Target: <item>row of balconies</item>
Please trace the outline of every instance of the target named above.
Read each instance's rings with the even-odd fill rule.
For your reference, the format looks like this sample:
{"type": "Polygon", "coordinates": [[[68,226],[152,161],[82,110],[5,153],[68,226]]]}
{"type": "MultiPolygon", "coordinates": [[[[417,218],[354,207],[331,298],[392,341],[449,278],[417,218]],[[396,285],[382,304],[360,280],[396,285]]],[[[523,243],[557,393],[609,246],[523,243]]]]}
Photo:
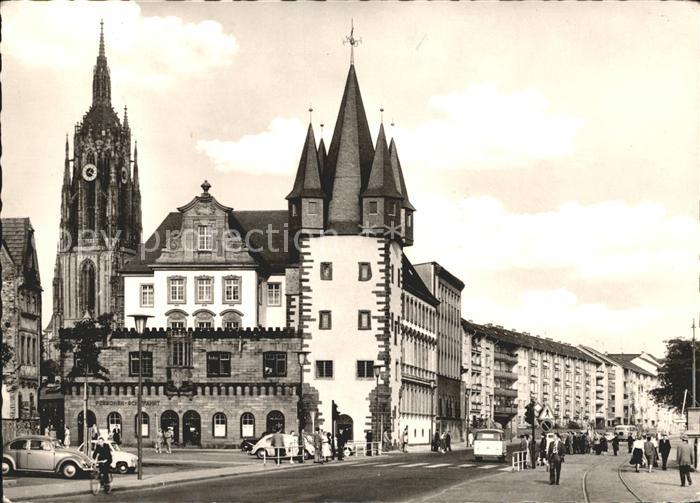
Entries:
{"type": "Polygon", "coordinates": [[[518,363],[518,358],[516,354],[509,353],[502,351],[494,351],[494,360],[512,363],[518,363]]]}
{"type": "Polygon", "coordinates": [[[494,387],[494,395],[498,396],[513,397],[517,397],[518,395],[518,391],[514,389],[512,389],[496,387],[495,389],[494,387]]]}
{"type": "Polygon", "coordinates": [[[511,371],[498,370],[494,370],[494,377],[497,378],[501,378],[513,381],[515,381],[519,378],[515,372],[511,371]]]}

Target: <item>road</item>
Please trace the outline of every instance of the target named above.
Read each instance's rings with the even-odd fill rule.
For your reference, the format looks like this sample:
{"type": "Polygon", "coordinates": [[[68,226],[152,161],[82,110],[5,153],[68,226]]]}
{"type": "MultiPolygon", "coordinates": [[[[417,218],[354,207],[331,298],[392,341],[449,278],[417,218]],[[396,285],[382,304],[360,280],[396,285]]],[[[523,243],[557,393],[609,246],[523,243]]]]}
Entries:
{"type": "Polygon", "coordinates": [[[117,484],[112,495],[73,497],[53,501],[137,501],[141,502],[186,501],[268,501],[272,502],[337,500],[350,501],[380,500],[385,501],[402,501],[434,495],[451,486],[509,468],[508,464],[493,462],[474,462],[471,453],[461,451],[444,454],[432,453],[397,454],[359,463],[337,462],[307,468],[275,471],[273,466],[269,471],[255,475],[245,475],[194,483],[186,483],[150,489],[119,492],[117,484]]]}

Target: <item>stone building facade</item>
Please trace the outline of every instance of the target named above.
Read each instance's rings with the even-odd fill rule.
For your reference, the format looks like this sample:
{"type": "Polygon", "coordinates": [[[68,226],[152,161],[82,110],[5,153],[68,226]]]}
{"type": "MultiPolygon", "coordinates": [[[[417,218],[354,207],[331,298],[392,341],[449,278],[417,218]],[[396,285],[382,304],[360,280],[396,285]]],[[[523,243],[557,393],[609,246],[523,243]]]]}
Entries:
{"type": "MultiPolygon", "coordinates": [[[[110,371],[108,381],[88,379],[88,426],[96,424],[101,433],[118,428],[126,445],[134,445],[137,439],[137,397],[139,364],[143,375],[143,414],[142,436],[148,442],[153,442],[158,428],[173,427],[176,442],[185,445],[200,445],[204,447],[229,447],[239,445],[243,438],[256,438],[277,428],[296,431],[298,427],[297,413],[299,400],[300,369],[296,353],[302,341],[293,329],[224,329],[147,330],[143,336],[141,360],[138,351],[138,335],[133,329],[116,331],[103,343],[99,362],[110,371]]],[[[72,381],[64,381],[65,421],[80,442],[83,429],[83,378],[72,381]]],[[[72,368],[74,355],[68,350],[61,358],[65,375],[72,368]]],[[[70,337],[70,330],[62,330],[61,338],[70,337]]]]}
{"type": "Polygon", "coordinates": [[[35,428],[38,415],[38,398],[40,383],[41,349],[41,320],[42,290],[33,228],[29,218],[3,218],[0,262],[2,269],[2,340],[11,348],[12,357],[7,364],[3,365],[2,386],[2,417],[4,434],[11,436],[35,428]]]}

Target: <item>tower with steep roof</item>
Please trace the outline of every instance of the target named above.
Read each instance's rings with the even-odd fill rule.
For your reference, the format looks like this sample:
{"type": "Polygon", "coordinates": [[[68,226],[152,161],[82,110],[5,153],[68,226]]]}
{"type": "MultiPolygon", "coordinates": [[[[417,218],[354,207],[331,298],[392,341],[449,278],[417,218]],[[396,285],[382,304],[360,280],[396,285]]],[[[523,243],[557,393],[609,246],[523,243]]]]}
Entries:
{"type": "Polygon", "coordinates": [[[101,21],[98,53],[93,70],[91,106],[74,128],[73,137],[73,155],[71,159],[68,136],[66,140],[60,222],[61,232],[55,270],[54,289],[54,318],[56,328],[68,327],[86,314],[97,316],[104,313],[113,313],[119,322],[123,316],[121,285],[118,270],[126,260],[134,256],[141,240],[141,203],[136,160],[132,175],[131,134],[126,106],[122,121],[112,107],[110,72],[106,56],[103,26],[101,21]]]}

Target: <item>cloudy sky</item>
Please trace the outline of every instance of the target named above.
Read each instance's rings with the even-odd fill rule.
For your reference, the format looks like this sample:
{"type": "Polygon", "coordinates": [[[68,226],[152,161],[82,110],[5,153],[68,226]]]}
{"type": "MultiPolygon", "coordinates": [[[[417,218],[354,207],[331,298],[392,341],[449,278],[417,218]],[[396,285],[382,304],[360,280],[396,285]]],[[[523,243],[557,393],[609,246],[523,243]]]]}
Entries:
{"type": "Polygon", "coordinates": [[[349,64],[349,47],[343,44],[352,17],[362,43],[356,50],[356,69],[370,124],[376,136],[382,106],[388,133],[396,139],[416,214],[416,244],[406,252],[414,262],[436,260],[464,280],[463,317],[576,343],[587,343],[609,351],[651,350],[662,355],[664,338],[689,335],[692,318],[698,315],[698,179],[700,102],[699,10],[693,3],[412,3],[193,4],[137,3],[3,3],[3,103],[2,116],[3,216],[30,216],[35,227],[44,289],[44,320],[48,324],[52,301],[51,282],[58,231],[64,140],[89,107],[100,20],[104,18],[107,55],[112,75],[112,100],[117,111],[128,105],[133,136],[138,139],[145,236],[151,233],[168,212],[192,199],[206,177],[220,202],[238,209],[281,209],[292,184],[312,106],[316,137],[329,143],[349,64]]]}

